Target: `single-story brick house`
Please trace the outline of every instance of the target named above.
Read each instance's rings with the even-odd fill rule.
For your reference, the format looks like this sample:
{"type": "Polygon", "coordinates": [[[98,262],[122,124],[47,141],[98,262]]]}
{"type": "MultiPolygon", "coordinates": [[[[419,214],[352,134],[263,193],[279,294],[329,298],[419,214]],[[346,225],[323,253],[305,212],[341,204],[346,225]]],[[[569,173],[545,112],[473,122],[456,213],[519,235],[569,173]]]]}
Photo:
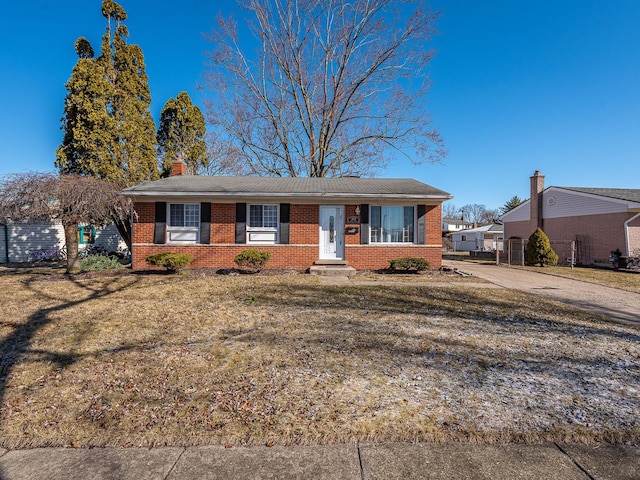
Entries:
{"type": "Polygon", "coordinates": [[[316,264],[341,262],[359,270],[387,268],[391,259],[402,257],[420,257],[430,262],[432,270],[440,267],[442,258],[441,223],[441,203],[453,197],[446,192],[412,179],[250,177],[184,175],[184,170],[179,163],[170,177],[129,188],[123,192],[133,198],[135,210],[132,241],[132,266],[133,270],[149,268],[144,259],[149,255],[162,252],[184,252],[194,256],[191,268],[233,268],[233,258],[244,249],[255,248],[269,251],[272,255],[267,267],[305,270],[316,264]]]}
{"type": "Polygon", "coordinates": [[[553,242],[568,242],[575,241],[577,245],[577,263],[585,265],[608,259],[613,251],[618,250],[625,256],[640,255],[640,189],[591,188],[575,187],[553,187],[544,188],[544,176],[537,170],[530,179],[531,198],[500,217],[504,227],[504,239],[520,238],[527,239],[539,226],[553,242]]]}

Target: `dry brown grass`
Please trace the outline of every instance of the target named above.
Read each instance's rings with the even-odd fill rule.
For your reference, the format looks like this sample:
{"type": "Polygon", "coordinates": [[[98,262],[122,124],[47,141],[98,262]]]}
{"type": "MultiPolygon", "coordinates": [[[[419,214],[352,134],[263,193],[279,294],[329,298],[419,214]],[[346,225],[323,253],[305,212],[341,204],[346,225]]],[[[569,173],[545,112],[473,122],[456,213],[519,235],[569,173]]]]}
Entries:
{"type": "Polygon", "coordinates": [[[368,282],[383,283],[393,282],[394,283],[417,284],[444,284],[473,283],[490,283],[478,277],[470,276],[465,276],[449,271],[430,271],[407,273],[393,273],[385,271],[381,272],[361,271],[350,279],[354,283],[368,282]]]}
{"type": "Polygon", "coordinates": [[[582,441],[639,442],[640,352],[638,331],[556,303],[513,291],[457,287],[437,288],[406,286],[321,286],[318,277],[303,275],[263,276],[134,275],[77,280],[41,281],[41,274],[0,274],[3,299],[0,309],[0,447],[137,445],[254,444],[329,443],[361,440],[448,441],[582,441]]]}
{"type": "Polygon", "coordinates": [[[517,268],[569,278],[633,292],[640,293],[640,273],[631,271],[619,270],[611,270],[599,268],[593,268],[575,267],[572,269],[569,267],[531,267],[513,266],[510,268],[517,268]]]}

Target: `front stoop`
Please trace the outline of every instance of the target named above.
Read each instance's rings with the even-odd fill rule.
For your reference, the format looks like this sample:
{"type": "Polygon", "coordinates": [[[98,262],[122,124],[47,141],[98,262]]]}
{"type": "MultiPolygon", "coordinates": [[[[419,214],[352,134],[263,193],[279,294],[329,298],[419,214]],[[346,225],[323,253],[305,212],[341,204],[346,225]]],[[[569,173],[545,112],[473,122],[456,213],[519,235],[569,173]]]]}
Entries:
{"type": "Polygon", "coordinates": [[[348,262],[343,260],[315,260],[314,265],[309,268],[309,273],[314,275],[329,276],[345,276],[349,277],[356,274],[356,270],[352,267],[348,266],[348,262]]]}

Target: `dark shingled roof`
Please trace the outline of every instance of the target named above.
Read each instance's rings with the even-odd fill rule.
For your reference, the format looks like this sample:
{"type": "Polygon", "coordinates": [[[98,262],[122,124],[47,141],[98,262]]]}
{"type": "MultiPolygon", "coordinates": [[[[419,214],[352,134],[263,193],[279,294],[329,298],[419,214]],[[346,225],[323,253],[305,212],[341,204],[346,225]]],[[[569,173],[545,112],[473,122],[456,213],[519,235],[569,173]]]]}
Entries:
{"type": "Polygon", "coordinates": [[[183,195],[230,196],[254,196],[267,195],[271,196],[320,197],[408,197],[441,199],[445,200],[451,198],[450,194],[413,179],[364,178],[346,177],[335,178],[247,177],[217,176],[196,176],[187,175],[170,177],[156,181],[144,183],[124,190],[125,194],[134,196],[183,195]]]}
{"type": "Polygon", "coordinates": [[[568,190],[595,195],[628,201],[640,203],[640,189],[627,189],[605,188],[593,188],[571,187],[556,187],[568,190]]]}

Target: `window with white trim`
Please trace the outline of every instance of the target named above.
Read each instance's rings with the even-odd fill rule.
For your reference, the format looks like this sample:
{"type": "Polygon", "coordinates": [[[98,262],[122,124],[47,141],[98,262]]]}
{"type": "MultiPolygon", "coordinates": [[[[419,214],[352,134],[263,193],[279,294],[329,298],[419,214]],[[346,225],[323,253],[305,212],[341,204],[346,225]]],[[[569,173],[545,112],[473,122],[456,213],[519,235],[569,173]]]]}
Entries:
{"type": "Polygon", "coordinates": [[[248,206],[249,210],[247,230],[247,243],[274,244],[278,242],[279,208],[277,204],[253,205],[248,206]]]}
{"type": "Polygon", "coordinates": [[[414,243],[415,221],[415,210],[413,206],[370,206],[370,243],[414,243]]]}
{"type": "Polygon", "coordinates": [[[169,207],[167,227],[168,241],[171,242],[198,243],[200,220],[200,204],[177,204],[169,204],[169,207]]]}

